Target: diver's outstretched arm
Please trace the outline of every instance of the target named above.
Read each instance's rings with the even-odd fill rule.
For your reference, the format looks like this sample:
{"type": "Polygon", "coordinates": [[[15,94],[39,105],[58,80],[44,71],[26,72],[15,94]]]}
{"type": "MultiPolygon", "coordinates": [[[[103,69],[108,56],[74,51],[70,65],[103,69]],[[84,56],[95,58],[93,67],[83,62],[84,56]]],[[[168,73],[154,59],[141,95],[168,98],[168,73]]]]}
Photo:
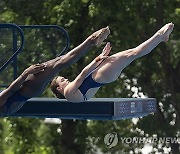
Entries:
{"type": "Polygon", "coordinates": [[[81,85],[82,83],[88,75],[96,69],[98,69],[98,66],[102,63],[104,59],[108,58],[108,54],[110,53],[111,49],[110,43],[107,43],[103,50],[103,52],[91,62],[91,63],[87,65],[75,79],[75,80],[68,84],[68,85],[65,89],[64,93],[66,98],[69,100],[75,96],[72,95],[74,95],[81,85]]]}
{"type": "Polygon", "coordinates": [[[110,33],[109,27],[108,26],[106,27],[101,29],[95,32],[91,35],[82,43],[78,46],[67,53],[68,54],[63,55],[61,59],[60,60],[61,66],[66,67],[76,62],[81,57],[93,46],[97,45],[99,46],[107,37],[110,33]]]}

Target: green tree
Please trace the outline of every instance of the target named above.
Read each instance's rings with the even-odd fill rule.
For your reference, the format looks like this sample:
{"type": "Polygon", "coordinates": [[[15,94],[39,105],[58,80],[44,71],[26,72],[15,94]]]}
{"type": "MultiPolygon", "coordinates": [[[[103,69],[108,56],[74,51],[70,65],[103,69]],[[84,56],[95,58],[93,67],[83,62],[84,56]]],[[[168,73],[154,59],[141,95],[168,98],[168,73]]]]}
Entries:
{"type": "MultiPolygon", "coordinates": [[[[33,133],[35,130],[39,130],[39,135],[46,131],[45,136],[40,135],[44,140],[41,145],[47,145],[49,149],[54,149],[51,153],[94,153],[98,148],[105,153],[109,151],[113,153],[117,152],[121,153],[126,152],[140,153],[139,149],[143,148],[143,144],[135,144],[131,145],[119,143],[112,149],[107,149],[104,143],[103,138],[107,133],[115,131],[120,136],[126,137],[152,135],[156,134],[158,137],[175,136],[179,137],[179,104],[180,94],[179,89],[180,63],[179,59],[180,55],[178,51],[180,45],[179,40],[179,20],[180,13],[179,4],[179,0],[170,1],[168,0],[156,0],[151,1],[145,0],[132,1],[118,0],[111,1],[87,0],[47,0],[42,2],[36,1],[32,3],[28,0],[4,0],[0,5],[0,18],[1,22],[13,22],[17,24],[55,24],[63,26],[69,33],[71,41],[71,49],[79,44],[90,34],[94,31],[102,27],[109,25],[111,30],[111,34],[108,38],[113,47],[113,53],[137,46],[148,38],[166,23],[171,21],[175,24],[175,28],[168,43],[164,43],[160,45],[150,54],[133,62],[129,67],[125,69],[119,79],[115,82],[104,87],[97,93],[96,97],[133,97],[132,86],[137,87],[140,96],[140,92],[149,97],[156,97],[158,102],[157,111],[155,115],[138,119],[138,124],[133,124],[131,120],[113,121],[90,121],[68,120],[63,120],[60,125],[49,126],[42,124],[37,120],[35,126],[32,127],[28,124],[33,121],[30,119],[9,119],[9,122],[17,125],[8,132],[13,132],[15,143],[22,142],[24,146],[18,147],[22,151],[34,148],[37,144],[35,137],[38,134],[33,133]],[[25,133],[21,133],[21,129],[26,130],[30,127],[32,129],[32,137],[25,133]],[[21,141],[27,137],[28,142],[21,141]],[[61,133],[56,132],[60,127],[61,133]],[[32,145],[32,140],[36,141],[32,145]],[[20,130],[18,126],[22,126],[20,130]]],[[[60,73],[72,79],[81,71],[83,67],[87,64],[101,51],[102,47],[99,47],[92,50],[77,62],[78,63],[60,73]],[[71,71],[73,68],[74,72],[71,71]]],[[[153,144],[153,153],[158,152],[164,153],[163,147],[170,147],[173,154],[180,153],[179,144],[165,144],[159,147],[157,142],[153,144]]],[[[24,59],[34,58],[29,64],[38,62],[38,54],[32,52],[28,55],[25,53],[19,60],[21,64],[19,69],[23,71],[25,64],[24,59]]],[[[52,57],[48,51],[50,48],[45,48],[43,43],[40,49],[45,51],[45,59],[52,57]]],[[[33,41],[31,50],[36,49],[36,43],[33,41]]],[[[48,89],[44,95],[47,96],[52,96],[48,89]]],[[[17,144],[14,145],[13,150],[17,148],[17,144]]]]}

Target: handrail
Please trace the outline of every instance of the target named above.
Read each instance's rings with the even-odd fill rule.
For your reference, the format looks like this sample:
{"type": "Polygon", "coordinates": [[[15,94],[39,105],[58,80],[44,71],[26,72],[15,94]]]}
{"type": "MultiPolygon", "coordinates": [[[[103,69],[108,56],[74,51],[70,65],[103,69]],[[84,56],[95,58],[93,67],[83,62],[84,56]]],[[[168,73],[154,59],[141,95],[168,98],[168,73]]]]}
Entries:
{"type": "MultiPolygon", "coordinates": [[[[17,26],[16,24],[6,23],[0,23],[0,29],[2,28],[6,29],[4,28],[9,28],[15,30],[16,30],[20,33],[21,43],[19,48],[15,50],[15,51],[11,57],[1,66],[0,67],[0,73],[13,61],[22,50],[24,46],[25,39],[23,29],[34,29],[51,28],[58,29],[63,33],[63,37],[65,37],[65,43],[66,43],[64,47],[60,53],[56,55],[57,57],[62,55],[66,53],[69,48],[70,44],[70,41],[69,36],[67,32],[63,27],[55,25],[21,25],[17,26]]],[[[7,87],[7,85],[0,85],[0,87],[7,87]]],[[[14,79],[16,78],[16,74],[14,78],[14,79]]]]}
{"type": "Polygon", "coordinates": [[[14,52],[12,56],[8,59],[6,63],[3,64],[0,68],[0,74],[9,64],[22,50],[24,46],[24,34],[21,28],[15,24],[11,24],[7,23],[9,24],[0,24],[0,28],[10,28],[17,29],[20,34],[21,38],[21,43],[20,47],[15,51],[17,52],[14,52]]]}

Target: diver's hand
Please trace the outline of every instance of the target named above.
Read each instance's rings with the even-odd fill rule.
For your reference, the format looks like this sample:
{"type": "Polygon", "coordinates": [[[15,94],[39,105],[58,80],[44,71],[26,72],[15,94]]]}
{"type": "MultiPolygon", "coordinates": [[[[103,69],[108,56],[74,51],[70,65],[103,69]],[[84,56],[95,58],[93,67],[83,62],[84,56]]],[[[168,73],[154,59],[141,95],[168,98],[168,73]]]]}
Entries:
{"type": "Polygon", "coordinates": [[[106,56],[108,56],[112,48],[110,44],[110,42],[108,42],[105,46],[101,54],[101,55],[106,56]]]}
{"type": "Polygon", "coordinates": [[[107,58],[108,58],[108,56],[110,52],[112,47],[110,46],[110,42],[108,42],[104,48],[101,54],[97,57],[95,59],[96,62],[103,60],[107,58]]]}
{"type": "Polygon", "coordinates": [[[34,64],[36,65],[32,65],[25,70],[24,72],[28,74],[36,74],[44,71],[46,67],[46,65],[44,64],[34,64]]]}

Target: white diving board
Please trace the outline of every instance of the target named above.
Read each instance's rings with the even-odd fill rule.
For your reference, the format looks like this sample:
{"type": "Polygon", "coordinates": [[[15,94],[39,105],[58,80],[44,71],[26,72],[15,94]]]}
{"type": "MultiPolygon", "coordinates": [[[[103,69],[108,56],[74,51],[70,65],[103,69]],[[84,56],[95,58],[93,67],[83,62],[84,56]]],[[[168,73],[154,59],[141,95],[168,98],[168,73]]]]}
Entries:
{"type": "Polygon", "coordinates": [[[19,111],[12,115],[10,116],[13,117],[27,117],[50,118],[73,119],[79,119],[84,120],[82,119],[101,120],[115,120],[126,119],[136,117],[140,117],[147,116],[148,114],[156,112],[156,99],[154,98],[93,98],[86,102],[77,103],[73,103],[69,102],[65,99],[49,98],[44,98],[38,97],[40,98],[33,98],[28,100],[25,104],[19,111]]]}

